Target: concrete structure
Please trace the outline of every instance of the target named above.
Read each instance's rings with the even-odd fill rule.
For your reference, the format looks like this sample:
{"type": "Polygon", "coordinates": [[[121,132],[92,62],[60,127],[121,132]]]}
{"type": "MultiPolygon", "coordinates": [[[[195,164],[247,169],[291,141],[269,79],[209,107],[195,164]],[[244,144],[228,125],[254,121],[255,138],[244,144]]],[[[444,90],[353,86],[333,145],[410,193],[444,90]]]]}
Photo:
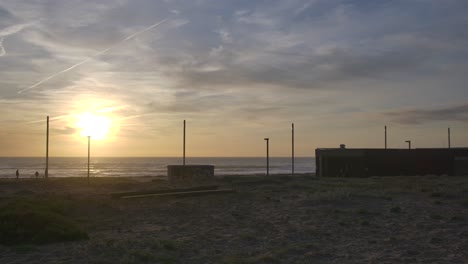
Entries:
{"type": "Polygon", "coordinates": [[[468,175],[468,148],[456,148],[400,149],[357,149],[335,148],[320,148],[316,150],[316,175],[320,176],[335,177],[357,177],[380,176],[417,175],[468,175]]]}
{"type": "Polygon", "coordinates": [[[210,165],[167,165],[168,173],[168,180],[170,185],[178,187],[191,187],[198,186],[209,185],[214,183],[214,166],[210,165]]]}

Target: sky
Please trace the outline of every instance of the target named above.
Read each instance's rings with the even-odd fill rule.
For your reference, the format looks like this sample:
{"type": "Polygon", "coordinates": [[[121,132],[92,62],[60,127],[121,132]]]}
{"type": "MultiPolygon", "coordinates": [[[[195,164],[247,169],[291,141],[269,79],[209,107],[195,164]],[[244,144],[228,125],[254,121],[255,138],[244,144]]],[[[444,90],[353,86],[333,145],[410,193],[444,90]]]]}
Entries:
{"type": "Polygon", "coordinates": [[[316,148],[346,146],[350,148],[382,148],[384,144],[384,126],[388,127],[388,148],[407,148],[406,140],[411,140],[413,147],[448,147],[447,128],[451,128],[451,147],[468,147],[468,0],[280,0],[241,0],[237,1],[209,0],[180,1],[176,0],[0,0],[0,156],[45,156],[46,116],[50,116],[50,156],[87,156],[87,139],[83,124],[89,116],[97,117],[91,127],[108,131],[100,138],[91,136],[91,151],[93,156],[182,156],[183,119],[187,122],[186,156],[265,156],[265,137],[270,138],[270,156],[291,156],[291,123],[295,123],[295,155],[312,157],[316,148]]]}

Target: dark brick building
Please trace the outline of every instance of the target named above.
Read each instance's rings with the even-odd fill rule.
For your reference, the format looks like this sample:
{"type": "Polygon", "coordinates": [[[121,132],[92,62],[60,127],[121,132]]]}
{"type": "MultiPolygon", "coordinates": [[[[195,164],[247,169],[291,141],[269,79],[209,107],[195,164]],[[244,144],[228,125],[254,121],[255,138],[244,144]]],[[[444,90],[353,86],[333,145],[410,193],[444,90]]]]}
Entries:
{"type": "Polygon", "coordinates": [[[316,175],[320,176],[335,177],[357,177],[380,176],[417,175],[468,175],[468,148],[449,148],[403,149],[357,149],[335,148],[320,148],[316,150],[316,175]]]}

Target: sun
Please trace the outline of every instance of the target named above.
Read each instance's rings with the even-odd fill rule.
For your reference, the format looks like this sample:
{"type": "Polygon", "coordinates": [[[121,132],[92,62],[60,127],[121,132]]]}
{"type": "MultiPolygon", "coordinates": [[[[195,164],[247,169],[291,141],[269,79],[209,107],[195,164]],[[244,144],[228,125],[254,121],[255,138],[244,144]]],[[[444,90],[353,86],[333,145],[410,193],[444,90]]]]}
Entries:
{"type": "Polygon", "coordinates": [[[93,114],[88,112],[78,115],[77,126],[81,131],[80,135],[85,136],[90,136],[92,139],[99,140],[105,139],[109,131],[111,124],[111,120],[107,117],[103,115],[99,115],[93,114]]]}

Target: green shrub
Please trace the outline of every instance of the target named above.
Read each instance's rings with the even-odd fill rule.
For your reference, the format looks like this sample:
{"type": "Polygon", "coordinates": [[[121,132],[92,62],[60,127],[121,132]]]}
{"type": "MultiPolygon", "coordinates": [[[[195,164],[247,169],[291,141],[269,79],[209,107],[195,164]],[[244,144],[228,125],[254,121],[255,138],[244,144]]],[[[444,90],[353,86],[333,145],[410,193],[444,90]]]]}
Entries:
{"type": "Polygon", "coordinates": [[[64,207],[57,203],[45,200],[40,200],[36,201],[23,199],[18,199],[9,202],[0,209],[0,243],[5,245],[22,244],[39,244],[88,239],[88,235],[75,223],[64,215],[64,207]]]}
{"type": "Polygon", "coordinates": [[[432,214],[430,217],[435,220],[442,220],[443,218],[444,217],[438,214],[432,214]]]}
{"type": "Polygon", "coordinates": [[[369,214],[369,212],[365,209],[360,209],[356,211],[358,212],[356,213],[363,215],[369,214]]]}
{"type": "Polygon", "coordinates": [[[434,192],[430,194],[430,197],[443,197],[444,194],[441,192],[434,192]]]}
{"type": "Polygon", "coordinates": [[[180,246],[179,245],[177,241],[169,240],[165,240],[161,239],[163,240],[159,240],[159,245],[163,248],[167,250],[178,250],[176,249],[180,246]]]}
{"type": "Polygon", "coordinates": [[[461,216],[454,216],[449,219],[452,221],[464,221],[464,218],[461,216]]]}
{"type": "Polygon", "coordinates": [[[468,198],[466,199],[464,199],[461,203],[461,205],[467,208],[468,208],[468,198]]]}

